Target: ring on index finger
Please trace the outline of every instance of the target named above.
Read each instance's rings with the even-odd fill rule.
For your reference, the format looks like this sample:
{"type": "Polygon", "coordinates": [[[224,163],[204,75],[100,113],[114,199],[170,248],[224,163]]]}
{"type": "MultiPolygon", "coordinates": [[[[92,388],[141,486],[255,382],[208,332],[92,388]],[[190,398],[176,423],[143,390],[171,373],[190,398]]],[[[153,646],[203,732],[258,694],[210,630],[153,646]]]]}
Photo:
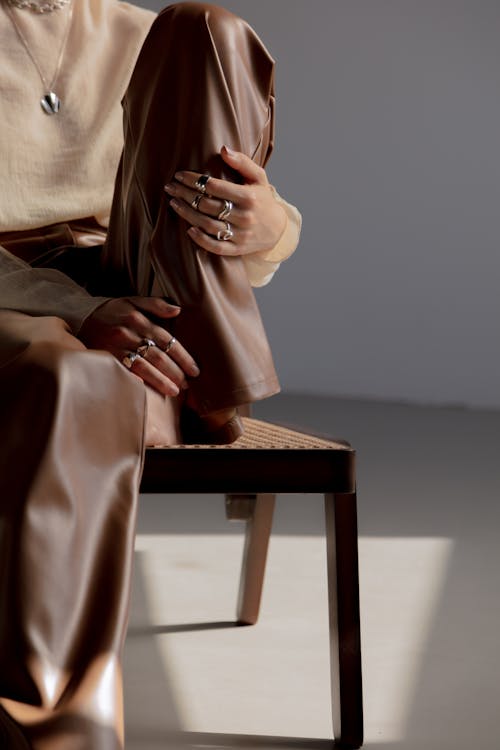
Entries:
{"type": "Polygon", "coordinates": [[[195,183],[194,187],[200,191],[200,193],[204,194],[205,193],[207,188],[207,184],[210,178],[210,175],[206,174],[204,174],[199,177],[195,183]]]}

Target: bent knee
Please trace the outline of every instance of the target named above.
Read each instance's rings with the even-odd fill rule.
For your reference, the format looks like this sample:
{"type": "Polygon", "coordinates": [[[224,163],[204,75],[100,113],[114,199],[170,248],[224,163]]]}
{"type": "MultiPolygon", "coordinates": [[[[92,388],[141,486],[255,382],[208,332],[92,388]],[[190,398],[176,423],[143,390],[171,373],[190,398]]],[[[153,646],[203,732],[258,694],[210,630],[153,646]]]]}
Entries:
{"type": "Polygon", "coordinates": [[[202,18],[211,17],[215,19],[224,19],[229,20],[238,18],[231,12],[224,7],[205,2],[198,2],[189,1],[185,2],[179,2],[169,5],[162,10],[159,15],[168,14],[172,14],[179,18],[183,18],[195,20],[202,18]]]}
{"type": "Polygon", "coordinates": [[[209,29],[211,33],[223,38],[231,31],[232,35],[236,29],[247,25],[240,18],[228,10],[220,6],[202,2],[182,2],[167,6],[158,16],[157,23],[176,24],[182,32],[182,42],[189,43],[189,34],[191,30],[194,34],[200,29],[209,29]]]}

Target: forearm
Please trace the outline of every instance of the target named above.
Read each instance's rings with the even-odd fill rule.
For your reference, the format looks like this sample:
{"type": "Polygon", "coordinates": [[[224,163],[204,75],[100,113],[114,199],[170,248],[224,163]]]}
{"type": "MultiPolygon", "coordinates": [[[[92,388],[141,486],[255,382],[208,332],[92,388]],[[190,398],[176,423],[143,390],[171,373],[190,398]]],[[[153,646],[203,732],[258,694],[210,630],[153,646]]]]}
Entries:
{"type": "Polygon", "coordinates": [[[32,315],[60,317],[68,323],[72,331],[76,335],[85,319],[109,298],[90,296],[85,290],[59,271],[43,268],[32,268],[28,265],[4,249],[0,247],[0,309],[9,309],[32,315]]]}

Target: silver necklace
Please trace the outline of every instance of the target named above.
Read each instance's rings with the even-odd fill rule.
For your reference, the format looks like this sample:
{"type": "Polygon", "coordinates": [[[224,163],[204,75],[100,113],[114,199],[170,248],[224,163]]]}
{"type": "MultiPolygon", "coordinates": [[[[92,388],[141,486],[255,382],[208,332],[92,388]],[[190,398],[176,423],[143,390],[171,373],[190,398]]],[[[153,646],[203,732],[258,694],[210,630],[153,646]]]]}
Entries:
{"type": "Polygon", "coordinates": [[[69,4],[72,0],[54,0],[51,2],[37,2],[34,0],[7,0],[9,5],[21,9],[26,9],[34,13],[40,14],[49,13],[64,7],[69,4]]]}
{"type": "MultiPolygon", "coordinates": [[[[40,100],[40,104],[43,111],[49,115],[57,114],[61,106],[61,100],[54,90],[59,73],[70,30],[73,13],[74,4],[71,5],[68,15],[65,32],[57,61],[55,72],[53,77],[49,84],[48,84],[38,63],[30,48],[26,39],[18,25],[13,14],[12,10],[9,6],[14,4],[9,1],[6,7],[10,18],[17,34],[39,75],[43,85],[45,92],[40,100]]],[[[71,0],[66,1],[63,5],[68,4],[71,0]]]]}

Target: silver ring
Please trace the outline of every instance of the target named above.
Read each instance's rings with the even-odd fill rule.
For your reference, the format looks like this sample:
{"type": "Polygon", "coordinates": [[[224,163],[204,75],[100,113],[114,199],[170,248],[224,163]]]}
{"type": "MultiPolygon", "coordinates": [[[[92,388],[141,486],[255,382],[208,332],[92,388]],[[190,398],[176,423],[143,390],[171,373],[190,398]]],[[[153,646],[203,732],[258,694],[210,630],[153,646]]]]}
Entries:
{"type": "Polygon", "coordinates": [[[226,221],[225,224],[226,224],[226,228],[227,229],[218,231],[216,236],[218,241],[227,241],[231,239],[234,235],[234,232],[232,231],[230,223],[226,221]]]}
{"type": "Polygon", "coordinates": [[[135,352],[129,352],[122,360],[122,364],[129,370],[131,370],[132,366],[136,359],[137,359],[141,356],[137,351],[135,352]]]}
{"type": "Polygon", "coordinates": [[[204,174],[199,177],[195,183],[194,187],[196,188],[203,194],[205,193],[207,188],[207,184],[210,178],[210,175],[206,174],[204,174]]]}
{"type": "Polygon", "coordinates": [[[200,202],[204,195],[203,193],[196,193],[195,197],[191,203],[191,205],[194,209],[198,211],[200,202]]]}
{"type": "Polygon", "coordinates": [[[150,348],[156,347],[156,342],[151,339],[144,339],[136,350],[135,354],[137,354],[143,358],[145,358],[150,348]]]}
{"type": "Polygon", "coordinates": [[[220,213],[218,214],[217,219],[219,220],[223,220],[227,218],[230,214],[234,206],[233,202],[229,200],[223,199],[224,201],[224,206],[220,213]]]}
{"type": "Polygon", "coordinates": [[[163,353],[168,353],[172,347],[173,347],[176,342],[177,341],[175,337],[172,337],[163,351],[165,352],[163,353]]]}

